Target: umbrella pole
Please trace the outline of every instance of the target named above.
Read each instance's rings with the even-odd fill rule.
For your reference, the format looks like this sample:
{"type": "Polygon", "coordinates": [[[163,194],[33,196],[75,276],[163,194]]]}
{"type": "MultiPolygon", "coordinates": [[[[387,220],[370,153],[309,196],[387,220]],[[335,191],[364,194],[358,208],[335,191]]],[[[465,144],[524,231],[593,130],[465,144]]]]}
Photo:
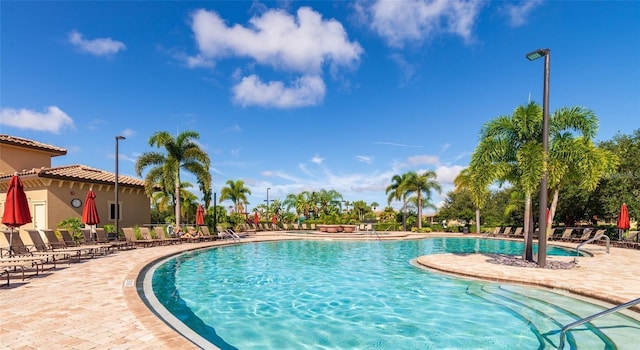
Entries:
{"type": "Polygon", "coordinates": [[[12,241],[13,231],[13,227],[10,227],[10,231],[9,248],[9,257],[11,257],[13,256],[12,241]]]}

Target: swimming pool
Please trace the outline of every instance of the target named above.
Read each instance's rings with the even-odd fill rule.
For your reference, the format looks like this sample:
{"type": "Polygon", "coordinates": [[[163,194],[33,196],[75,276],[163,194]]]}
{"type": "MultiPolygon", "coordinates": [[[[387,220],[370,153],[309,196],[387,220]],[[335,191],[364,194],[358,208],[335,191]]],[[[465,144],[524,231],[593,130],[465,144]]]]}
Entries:
{"type": "MultiPolygon", "coordinates": [[[[170,258],[150,270],[152,293],[169,312],[204,340],[224,349],[443,349],[484,349],[545,348],[558,343],[556,330],[576,319],[603,310],[600,306],[539,289],[454,278],[416,268],[408,262],[421,255],[445,252],[492,252],[521,254],[522,242],[463,238],[435,238],[410,241],[337,242],[333,241],[288,241],[245,244],[192,252],[170,258]]],[[[599,327],[570,334],[568,346],[578,343],[583,348],[630,348],[640,328],[640,322],[618,313],[593,322],[599,327]]],[[[549,246],[549,254],[571,254],[565,250],[549,246]]]]}

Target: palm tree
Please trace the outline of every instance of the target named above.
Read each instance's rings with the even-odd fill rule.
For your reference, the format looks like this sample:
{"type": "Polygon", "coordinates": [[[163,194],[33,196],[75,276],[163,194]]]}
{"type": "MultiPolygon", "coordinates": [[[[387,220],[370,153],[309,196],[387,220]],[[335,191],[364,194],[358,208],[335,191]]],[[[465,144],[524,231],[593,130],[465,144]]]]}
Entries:
{"type": "Polygon", "coordinates": [[[421,229],[422,221],[422,211],[425,199],[430,202],[433,189],[439,193],[442,191],[440,184],[436,180],[437,176],[435,172],[430,170],[427,170],[421,173],[413,172],[407,173],[406,185],[400,187],[406,188],[406,194],[415,194],[417,198],[418,220],[418,229],[421,229]]]}
{"type": "Polygon", "coordinates": [[[220,194],[219,203],[225,200],[231,200],[234,204],[235,211],[238,212],[240,202],[248,203],[247,199],[247,195],[251,195],[251,191],[244,184],[243,180],[232,181],[234,180],[227,180],[226,186],[222,188],[220,194]]]}
{"type": "Polygon", "coordinates": [[[318,192],[314,192],[315,196],[314,197],[319,207],[318,209],[321,213],[325,214],[329,214],[329,207],[333,206],[338,207],[342,206],[340,204],[343,200],[343,196],[338,192],[334,190],[328,190],[322,189],[318,192]]]}
{"type": "MultiPolygon", "coordinates": [[[[524,258],[529,261],[533,261],[532,246],[533,241],[532,208],[532,194],[538,189],[545,167],[549,170],[549,176],[552,187],[557,187],[574,165],[567,164],[578,157],[584,157],[588,148],[577,147],[576,144],[588,145],[595,132],[597,120],[593,112],[580,107],[563,108],[553,113],[549,120],[550,144],[549,160],[545,161],[542,146],[542,109],[534,101],[518,107],[511,116],[500,116],[490,121],[483,126],[479,143],[472,156],[470,167],[472,183],[479,192],[483,191],[494,181],[509,182],[515,185],[523,192],[525,200],[525,247],[524,258]],[[582,134],[578,139],[574,138],[572,132],[582,134]]],[[[588,166],[599,158],[588,156],[579,169],[590,175],[600,174],[599,166],[589,170],[588,166]]]]}
{"type": "Polygon", "coordinates": [[[402,227],[403,231],[406,231],[407,200],[408,190],[406,187],[409,173],[407,173],[400,175],[394,175],[391,180],[392,182],[385,190],[385,192],[388,196],[387,200],[389,206],[393,200],[398,200],[402,199],[403,203],[403,214],[402,227]]]}
{"type": "Polygon", "coordinates": [[[176,221],[176,226],[180,226],[180,171],[184,170],[194,175],[201,189],[209,192],[211,185],[211,175],[209,171],[210,161],[209,157],[194,140],[199,139],[199,133],[192,131],[185,131],[173,138],[168,132],[158,131],[149,138],[149,145],[165,149],[166,153],[156,152],[145,152],[137,159],[135,168],[138,176],[142,176],[142,171],[146,168],[151,167],[145,178],[145,191],[150,198],[155,190],[156,184],[160,184],[165,192],[169,192],[172,187],[175,194],[174,201],[176,221]]]}
{"type": "Polygon", "coordinates": [[[454,180],[455,187],[454,192],[458,193],[464,191],[468,191],[475,207],[475,213],[476,233],[480,234],[481,230],[480,217],[480,210],[484,207],[485,201],[488,196],[487,187],[482,188],[473,182],[474,180],[469,167],[463,169],[454,180]]]}

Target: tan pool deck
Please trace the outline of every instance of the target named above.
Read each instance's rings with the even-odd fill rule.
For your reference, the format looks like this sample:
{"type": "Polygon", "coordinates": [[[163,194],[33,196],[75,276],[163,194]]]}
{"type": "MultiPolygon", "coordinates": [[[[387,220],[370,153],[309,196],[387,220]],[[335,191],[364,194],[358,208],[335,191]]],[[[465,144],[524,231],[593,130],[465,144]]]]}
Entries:
{"type": "MultiPolygon", "coordinates": [[[[135,281],[143,267],[156,259],[185,250],[231,243],[218,241],[205,243],[195,243],[135,249],[70,264],[58,264],[57,268],[23,281],[15,274],[9,287],[0,286],[0,349],[193,349],[197,347],[177,333],[154,315],[138,296],[135,281]]],[[[640,250],[611,248],[611,254],[604,254],[604,246],[589,246],[585,250],[594,253],[593,257],[579,258],[577,267],[570,270],[551,270],[506,266],[487,263],[488,257],[481,254],[442,254],[419,257],[418,263],[440,271],[483,279],[531,284],[564,290],[614,303],[621,303],[640,297],[640,250]]],[[[284,235],[277,233],[259,233],[242,242],[291,239],[292,235],[284,235]]],[[[422,235],[398,234],[387,238],[392,239],[410,239],[441,235],[437,234],[422,235]]],[[[571,258],[550,257],[550,259],[566,260],[571,258]]],[[[572,248],[576,244],[564,244],[572,248]]],[[[637,306],[634,311],[640,312],[637,306]]]]}

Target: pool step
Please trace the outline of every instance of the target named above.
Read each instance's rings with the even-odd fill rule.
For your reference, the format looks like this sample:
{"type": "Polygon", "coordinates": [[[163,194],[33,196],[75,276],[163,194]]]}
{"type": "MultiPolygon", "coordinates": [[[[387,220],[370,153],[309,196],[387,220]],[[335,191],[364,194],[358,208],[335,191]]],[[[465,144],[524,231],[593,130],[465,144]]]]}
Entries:
{"type": "MultiPolygon", "coordinates": [[[[537,290],[527,290],[526,295],[515,291],[504,285],[492,285],[472,284],[467,289],[467,293],[475,296],[504,308],[528,325],[531,332],[539,339],[539,349],[556,349],[559,341],[559,330],[566,324],[581,318],[583,313],[587,313],[596,310],[596,306],[582,307],[578,313],[553,303],[553,300],[543,300],[537,297],[537,290]]],[[[566,348],[571,349],[581,348],[618,349],[613,341],[597,327],[590,324],[586,324],[567,335],[566,348]]],[[[566,298],[562,302],[566,302],[566,298]]]]}

